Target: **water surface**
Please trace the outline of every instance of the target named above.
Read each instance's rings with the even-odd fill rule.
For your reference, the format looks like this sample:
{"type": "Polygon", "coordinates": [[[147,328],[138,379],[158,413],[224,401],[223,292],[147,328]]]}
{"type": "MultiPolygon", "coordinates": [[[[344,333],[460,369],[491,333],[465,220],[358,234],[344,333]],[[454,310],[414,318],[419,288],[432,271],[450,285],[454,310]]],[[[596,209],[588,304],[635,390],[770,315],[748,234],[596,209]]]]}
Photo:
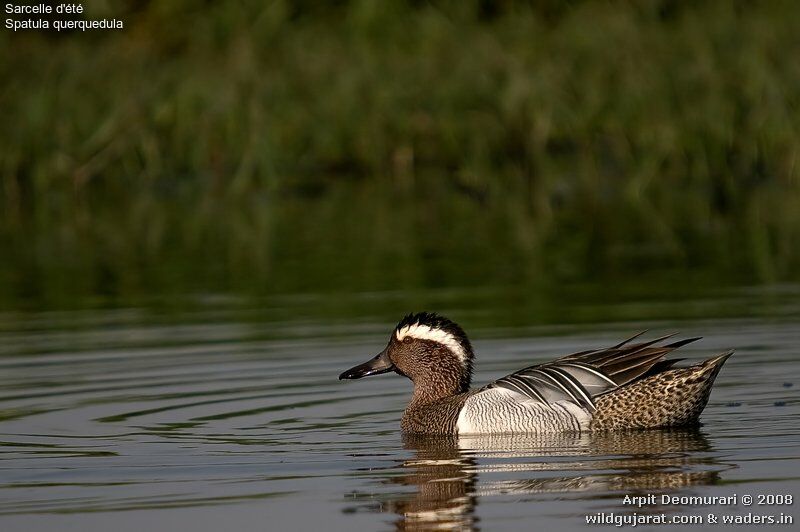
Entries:
{"type": "Polygon", "coordinates": [[[744,291],[710,305],[697,300],[698,315],[682,319],[666,318],[673,303],[659,301],[607,308],[609,317],[641,313],[649,318],[589,324],[492,325],[491,314],[471,331],[478,357],[476,385],[525,366],[579,350],[610,345],[641,329],[706,336],[681,350],[692,362],[733,347],[737,350],[722,370],[699,429],[543,437],[413,438],[399,434],[399,416],[411,389],[406,380],[391,374],[353,382],[338,382],[338,373],[382,349],[393,323],[380,316],[344,320],[253,316],[243,311],[202,310],[165,319],[140,309],[2,315],[0,321],[0,526],[4,530],[61,530],[260,529],[392,530],[452,527],[510,531],[529,527],[586,529],[585,516],[604,512],[685,515],[752,512],[795,515],[797,504],[785,507],[622,506],[625,494],[725,495],[798,494],[800,479],[799,373],[800,315],[794,294],[761,313],[731,315],[730,307],[746,308],[751,295],[744,291]]]}

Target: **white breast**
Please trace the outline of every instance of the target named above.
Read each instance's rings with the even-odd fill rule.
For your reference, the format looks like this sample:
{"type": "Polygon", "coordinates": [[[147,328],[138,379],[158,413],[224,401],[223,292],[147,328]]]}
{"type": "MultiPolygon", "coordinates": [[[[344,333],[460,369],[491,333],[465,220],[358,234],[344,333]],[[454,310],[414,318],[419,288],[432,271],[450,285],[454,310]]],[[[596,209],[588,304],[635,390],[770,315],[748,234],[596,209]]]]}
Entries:
{"type": "Polygon", "coordinates": [[[572,401],[557,401],[550,403],[541,402],[500,387],[480,391],[467,399],[459,414],[457,429],[459,434],[516,433],[555,433],[559,432],[588,430],[591,417],[590,413],[572,401]]]}

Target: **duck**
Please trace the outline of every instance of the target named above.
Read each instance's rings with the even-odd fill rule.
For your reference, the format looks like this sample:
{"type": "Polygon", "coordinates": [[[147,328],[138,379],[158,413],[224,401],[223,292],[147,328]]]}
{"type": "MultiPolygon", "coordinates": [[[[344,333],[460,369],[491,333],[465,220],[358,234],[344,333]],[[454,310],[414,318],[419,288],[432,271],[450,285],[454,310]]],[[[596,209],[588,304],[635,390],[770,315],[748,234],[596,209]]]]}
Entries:
{"type": "Polygon", "coordinates": [[[348,380],[394,372],[411,380],[414,386],[411,398],[403,412],[400,425],[403,433],[450,435],[508,433],[548,434],[570,432],[686,427],[696,426],[709,398],[712,386],[725,361],[733,354],[733,349],[688,367],[673,367],[682,358],[666,359],[667,354],[700,338],[690,338],[664,343],[675,334],[646,341],[635,341],[644,333],[639,333],[613,346],[570,354],[549,362],[530,366],[505,376],[477,389],[470,389],[474,358],[473,348],[464,330],[449,318],[430,312],[407,314],[393,330],[386,348],[369,360],[340,373],[339,380],[348,380]]]}

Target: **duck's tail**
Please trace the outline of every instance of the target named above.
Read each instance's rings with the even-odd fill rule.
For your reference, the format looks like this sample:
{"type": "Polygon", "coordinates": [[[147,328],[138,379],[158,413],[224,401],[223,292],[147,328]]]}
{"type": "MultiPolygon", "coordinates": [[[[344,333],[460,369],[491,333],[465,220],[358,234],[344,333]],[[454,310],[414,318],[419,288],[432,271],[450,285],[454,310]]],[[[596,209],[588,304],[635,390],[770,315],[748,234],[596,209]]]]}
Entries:
{"type": "Polygon", "coordinates": [[[713,383],[725,361],[733,354],[732,350],[690,367],[667,369],[635,381],[597,398],[595,402],[596,408],[591,425],[592,430],[638,428],[677,427],[697,424],[700,415],[707,403],[713,383]]]}

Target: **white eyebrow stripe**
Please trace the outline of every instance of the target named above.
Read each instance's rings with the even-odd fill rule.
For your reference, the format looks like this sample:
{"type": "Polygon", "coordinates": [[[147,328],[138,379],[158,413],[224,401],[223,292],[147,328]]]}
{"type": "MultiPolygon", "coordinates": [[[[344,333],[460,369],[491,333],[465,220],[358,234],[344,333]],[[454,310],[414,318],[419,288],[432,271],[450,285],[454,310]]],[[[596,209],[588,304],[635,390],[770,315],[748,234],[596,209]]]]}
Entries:
{"type": "Polygon", "coordinates": [[[444,345],[456,354],[460,361],[464,362],[467,358],[464,350],[459,341],[451,334],[441,329],[432,328],[427,325],[416,323],[404,327],[395,331],[395,335],[398,340],[402,341],[404,338],[409,337],[421,340],[427,340],[436,342],[444,345]]]}

